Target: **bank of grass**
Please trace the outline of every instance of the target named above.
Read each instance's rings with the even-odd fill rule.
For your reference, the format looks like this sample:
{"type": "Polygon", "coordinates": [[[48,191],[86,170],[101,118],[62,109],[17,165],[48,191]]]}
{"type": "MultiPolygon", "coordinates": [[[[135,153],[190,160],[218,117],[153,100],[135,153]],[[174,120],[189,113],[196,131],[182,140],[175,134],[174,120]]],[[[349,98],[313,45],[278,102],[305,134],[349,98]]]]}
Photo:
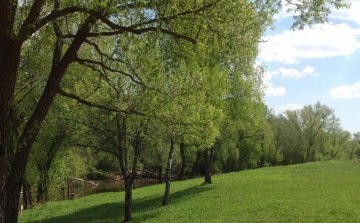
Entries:
{"type": "MultiPolygon", "coordinates": [[[[196,179],[172,183],[170,204],[166,207],[160,206],[164,185],[155,185],[134,190],[133,222],[265,222],[282,222],[286,223],[295,222],[360,222],[360,163],[341,161],[328,161],[281,167],[274,167],[245,171],[214,176],[212,185],[201,185],[204,179],[196,179]]],[[[50,202],[45,205],[23,212],[19,222],[48,222],[54,223],[85,222],[93,223],[98,222],[122,222],[123,192],[97,194],[71,201],[50,202]]]]}

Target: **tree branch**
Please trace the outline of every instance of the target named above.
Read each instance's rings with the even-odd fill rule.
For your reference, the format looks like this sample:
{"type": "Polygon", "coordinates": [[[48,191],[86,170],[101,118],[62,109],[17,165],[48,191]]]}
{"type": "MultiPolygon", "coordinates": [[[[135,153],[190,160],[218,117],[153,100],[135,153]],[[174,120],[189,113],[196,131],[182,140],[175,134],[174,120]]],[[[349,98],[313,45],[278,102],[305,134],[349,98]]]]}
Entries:
{"type": "Polygon", "coordinates": [[[126,110],[110,107],[103,105],[97,104],[93,102],[88,101],[74,94],[68,93],[61,89],[60,88],[58,93],[63,96],[70,98],[77,101],[78,102],[87,106],[94,107],[105,110],[118,113],[133,114],[140,115],[144,116],[145,114],[130,109],[126,110]]]}
{"type": "Polygon", "coordinates": [[[96,51],[101,57],[102,59],[103,57],[111,61],[116,62],[122,63],[126,63],[126,62],[120,59],[116,58],[113,57],[105,53],[100,49],[99,45],[87,39],[86,38],[85,42],[90,45],[93,46],[93,47],[96,51]]]}
{"type": "Polygon", "coordinates": [[[139,85],[143,85],[145,84],[138,80],[137,80],[130,74],[123,71],[112,68],[108,66],[102,62],[89,59],[76,58],[75,61],[81,64],[94,64],[99,66],[108,71],[121,74],[126,76],[130,78],[133,82],[139,84],[139,85]]]}
{"type": "Polygon", "coordinates": [[[80,63],[79,61],[80,64],[89,68],[93,70],[94,71],[98,72],[100,74],[99,78],[100,76],[100,80],[101,82],[101,78],[104,78],[106,82],[117,94],[117,95],[121,95],[120,91],[119,90],[115,85],[108,77],[105,72],[92,65],[84,63],[80,63]]]}
{"type": "Polygon", "coordinates": [[[28,35],[32,34],[31,30],[33,29],[32,27],[37,19],[39,18],[41,10],[45,2],[45,0],[35,0],[31,7],[30,11],[27,17],[21,26],[19,30],[18,36],[20,40],[24,41],[26,39],[28,35]]]}

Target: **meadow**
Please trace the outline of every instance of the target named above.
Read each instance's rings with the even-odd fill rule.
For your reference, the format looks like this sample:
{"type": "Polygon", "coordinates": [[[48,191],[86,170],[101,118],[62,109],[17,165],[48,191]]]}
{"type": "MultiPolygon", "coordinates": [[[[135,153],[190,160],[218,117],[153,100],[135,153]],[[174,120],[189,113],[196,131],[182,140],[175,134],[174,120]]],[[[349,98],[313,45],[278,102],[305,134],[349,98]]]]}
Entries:
{"type": "MultiPolygon", "coordinates": [[[[282,222],[286,223],[295,222],[360,222],[360,163],[347,161],[324,161],[288,166],[271,167],[224,174],[213,176],[213,185],[202,185],[203,178],[173,182],[171,188],[170,204],[166,207],[161,207],[161,201],[165,185],[156,185],[137,189],[133,191],[133,222],[269,222],[282,222]]],[[[75,200],[51,202],[23,212],[20,217],[20,222],[38,222],[59,223],[80,222],[99,223],[122,222],[124,192],[110,192],[92,195],[75,200]]]]}

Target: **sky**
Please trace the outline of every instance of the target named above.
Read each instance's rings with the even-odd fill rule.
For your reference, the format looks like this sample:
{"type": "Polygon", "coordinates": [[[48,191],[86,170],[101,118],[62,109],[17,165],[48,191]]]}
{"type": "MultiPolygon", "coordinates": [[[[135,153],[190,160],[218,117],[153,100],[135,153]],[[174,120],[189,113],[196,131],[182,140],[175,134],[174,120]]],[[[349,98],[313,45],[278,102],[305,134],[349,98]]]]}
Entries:
{"type": "Polygon", "coordinates": [[[314,25],[303,30],[290,30],[293,21],[291,16],[284,12],[279,15],[273,29],[269,29],[263,37],[263,42],[260,46],[260,53],[258,59],[258,63],[265,67],[265,74],[263,78],[265,98],[265,103],[278,114],[288,110],[300,109],[305,105],[313,105],[319,101],[333,109],[340,120],[343,129],[352,133],[360,131],[360,0],[351,0],[351,8],[332,12],[328,23],[314,25]]]}

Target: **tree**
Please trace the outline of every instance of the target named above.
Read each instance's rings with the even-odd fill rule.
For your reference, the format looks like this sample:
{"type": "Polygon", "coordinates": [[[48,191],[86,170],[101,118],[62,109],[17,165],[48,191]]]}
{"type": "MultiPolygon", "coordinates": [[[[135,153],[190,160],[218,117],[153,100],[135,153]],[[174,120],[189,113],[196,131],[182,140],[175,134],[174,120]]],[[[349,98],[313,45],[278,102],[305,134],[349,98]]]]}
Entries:
{"type": "Polygon", "coordinates": [[[349,141],[351,137],[351,135],[349,132],[340,130],[336,130],[338,131],[333,131],[331,134],[331,150],[328,152],[331,160],[332,159],[339,157],[340,157],[341,152],[345,150],[345,147],[346,145],[349,141]]]}
{"type": "Polygon", "coordinates": [[[349,133],[341,130],[338,118],[334,115],[334,110],[323,104],[318,102],[314,105],[309,105],[305,106],[301,109],[292,111],[286,111],[285,115],[279,114],[271,123],[273,129],[275,129],[274,135],[275,139],[275,143],[277,150],[281,152],[283,156],[283,164],[289,164],[306,162],[318,160],[331,159],[340,155],[339,152],[345,143],[349,138],[349,133]]]}

